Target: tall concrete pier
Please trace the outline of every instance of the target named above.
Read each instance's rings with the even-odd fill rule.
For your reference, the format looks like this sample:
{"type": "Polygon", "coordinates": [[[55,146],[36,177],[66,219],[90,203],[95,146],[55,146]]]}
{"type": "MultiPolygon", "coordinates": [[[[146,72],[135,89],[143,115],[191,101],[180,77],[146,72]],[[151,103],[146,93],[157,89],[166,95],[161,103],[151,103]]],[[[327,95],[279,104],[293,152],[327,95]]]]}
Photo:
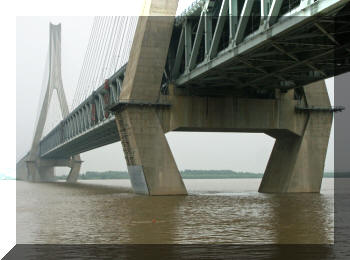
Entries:
{"type": "Polygon", "coordinates": [[[174,19],[177,7],[177,1],[152,0],[154,1],[145,1],[143,12],[139,19],[123,84],[120,100],[129,104],[126,108],[116,112],[116,120],[125,156],[132,185],[136,193],[155,195],[164,195],[187,194],[186,189],[166,139],[154,106],[160,99],[159,87],[161,83],[171,37],[174,19]]]}
{"type": "MultiPolygon", "coordinates": [[[[292,117],[296,118],[296,123],[301,125],[302,128],[300,134],[296,134],[286,129],[267,131],[266,133],[276,139],[276,141],[272,152],[259,189],[260,192],[319,192],[323,176],[324,166],[331,129],[333,114],[328,112],[313,111],[301,116],[295,113],[292,117]]],[[[305,95],[303,99],[304,106],[313,107],[328,107],[331,105],[329,99],[325,83],[323,80],[309,85],[303,88],[305,95]]]]}

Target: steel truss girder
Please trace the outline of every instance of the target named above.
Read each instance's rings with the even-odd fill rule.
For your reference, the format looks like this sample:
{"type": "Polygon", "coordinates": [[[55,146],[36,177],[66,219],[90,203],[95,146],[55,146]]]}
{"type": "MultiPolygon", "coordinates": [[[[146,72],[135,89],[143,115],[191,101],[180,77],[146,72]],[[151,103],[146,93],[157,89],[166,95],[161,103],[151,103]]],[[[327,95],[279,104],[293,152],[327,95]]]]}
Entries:
{"type": "MultiPolygon", "coordinates": [[[[284,73],[290,69],[296,69],[293,73],[298,70],[300,65],[304,65],[313,71],[319,71],[322,75],[326,74],[324,67],[320,69],[320,63],[316,63],[316,58],[320,59],[336,50],[349,47],[342,47],[326,29],[319,23],[314,24],[318,29],[317,33],[294,36],[295,43],[290,37],[286,44],[298,44],[306,46],[308,43],[304,41],[311,37],[327,36],[334,45],[318,43],[313,46],[325,48],[323,52],[316,56],[305,59],[290,51],[282,41],[274,40],[277,36],[288,30],[314,22],[314,16],[336,10],[350,1],[350,0],[330,0],[308,1],[302,0],[299,5],[288,13],[280,16],[282,1],[272,0],[260,0],[260,17],[259,26],[257,30],[247,34],[247,17],[251,16],[253,10],[256,6],[253,0],[241,0],[245,3],[240,6],[236,0],[223,0],[220,6],[216,6],[221,1],[201,0],[191,10],[188,17],[178,18],[175,26],[179,36],[175,37],[171,46],[175,46],[176,54],[174,59],[168,60],[172,79],[177,86],[187,86],[205,88],[212,86],[215,79],[225,79],[224,87],[235,86],[237,90],[247,87],[257,88],[256,83],[274,78],[276,82],[283,81],[288,81],[288,75],[284,73]],[[286,61],[286,67],[282,69],[277,69],[272,66],[265,66],[258,60],[254,61],[254,58],[263,57],[267,61],[276,54],[283,60],[290,58],[291,64],[286,61]],[[228,46],[221,49],[220,44],[227,35],[229,40],[228,46]],[[220,10],[218,18],[214,17],[213,9],[220,10]],[[261,52],[257,52],[265,43],[267,47],[261,52]],[[247,80],[241,80],[241,75],[247,75],[247,80]],[[193,42],[193,28],[197,28],[193,42]],[[196,19],[191,19],[190,15],[196,15],[196,19]],[[199,60],[199,56],[205,57],[199,60]],[[229,31],[225,31],[227,27],[229,31]]],[[[99,88],[72,112],[40,142],[40,155],[46,157],[56,154],[76,150],[73,144],[83,148],[79,150],[89,149],[100,145],[96,142],[106,143],[115,141],[116,136],[103,138],[102,130],[114,120],[114,116],[110,112],[110,108],[118,104],[126,65],[108,79],[107,83],[99,88]],[[98,131],[102,136],[90,146],[82,141],[87,136],[93,136],[98,131]]]]}
{"type": "Polygon", "coordinates": [[[125,65],[115,73],[111,78],[107,80],[105,84],[99,88],[87,99],[81,104],[65,118],[47,135],[40,141],[40,155],[44,157],[49,155],[60,147],[66,145],[73,140],[102,125],[112,118],[115,117],[109,112],[109,107],[116,105],[119,101],[120,90],[124,76],[126,65],[125,65]]]}
{"type": "MultiPolygon", "coordinates": [[[[84,139],[85,136],[98,132],[112,121],[114,122],[114,116],[111,111],[112,108],[125,103],[119,100],[125,72],[127,64],[125,64],[101,86],[95,91],[82,103],[67,116],[48,134],[40,141],[40,156],[46,158],[50,158],[59,154],[58,151],[64,150],[68,153],[74,155],[73,151],[81,152],[86,151],[84,147],[91,147],[95,148],[101,146],[98,144],[91,145],[96,141],[92,140],[84,144],[80,145],[81,149],[75,147],[65,150],[71,143],[75,143],[79,140],[84,139]]],[[[111,138],[103,139],[103,144],[115,142],[116,138],[113,133],[111,138]]],[[[113,130],[117,133],[116,129],[113,130]]]]}
{"type": "MultiPolygon", "coordinates": [[[[244,0],[244,4],[242,10],[238,10],[237,1],[233,0],[223,0],[220,7],[220,14],[212,35],[213,17],[212,9],[208,9],[208,1],[200,6],[201,10],[197,12],[199,16],[197,29],[194,45],[186,44],[192,47],[191,51],[187,50],[189,57],[187,62],[182,62],[183,56],[182,47],[184,43],[181,36],[178,42],[178,51],[175,58],[176,73],[172,73],[172,81],[178,86],[184,85],[218,67],[248,52],[252,52],[256,48],[271,39],[275,38],[282,33],[293,28],[297,28],[306,24],[315,20],[318,15],[337,10],[342,6],[349,2],[349,0],[320,0],[316,2],[301,0],[299,5],[285,14],[280,16],[283,1],[269,0],[260,0],[261,19],[259,28],[246,36],[246,21],[252,14],[253,0],[244,0]],[[216,50],[223,35],[222,30],[225,18],[229,16],[229,33],[230,37],[228,46],[221,50],[216,50]],[[197,60],[199,53],[199,46],[203,36],[202,27],[204,19],[204,44],[205,48],[203,61],[197,60]],[[185,68],[180,69],[180,64],[184,64],[185,68]],[[184,71],[180,76],[179,71],[184,71]],[[236,27],[235,21],[239,21],[236,27]]],[[[324,71],[308,62],[304,64],[311,69],[319,72],[325,77],[324,71]]],[[[304,39],[312,38],[312,34],[306,32],[305,36],[292,36],[304,39]]],[[[290,53],[287,56],[292,60],[296,61],[301,59],[290,53]]],[[[278,54],[286,55],[281,48],[275,50],[278,54]]],[[[324,34],[324,30],[314,34],[318,38],[324,34]]],[[[282,79],[281,74],[274,77],[282,79]]],[[[325,48],[333,45],[321,46],[325,48]]],[[[315,48],[322,47],[316,44],[315,48]]],[[[262,68],[256,68],[262,72],[262,68]]]]}

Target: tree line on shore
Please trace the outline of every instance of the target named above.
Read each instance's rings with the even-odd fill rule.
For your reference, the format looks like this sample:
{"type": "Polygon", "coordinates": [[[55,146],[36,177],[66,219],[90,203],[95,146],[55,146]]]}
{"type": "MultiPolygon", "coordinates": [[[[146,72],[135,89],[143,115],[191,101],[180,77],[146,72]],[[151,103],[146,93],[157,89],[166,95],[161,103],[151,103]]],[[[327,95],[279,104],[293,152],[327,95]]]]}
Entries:
{"type": "MultiPolygon", "coordinates": [[[[187,179],[216,179],[237,178],[262,178],[264,173],[241,172],[237,172],[230,170],[184,170],[180,171],[182,178],[187,179]]],[[[85,173],[80,174],[79,179],[83,180],[98,179],[129,179],[128,172],[124,171],[106,171],[102,172],[92,171],[88,171],[85,173]]],[[[342,178],[346,177],[350,177],[350,173],[336,173],[336,177],[340,177],[342,178]]],[[[324,175],[325,178],[334,178],[334,173],[329,172],[325,172],[324,175]]],[[[65,179],[68,177],[65,175],[63,176],[57,176],[56,179],[65,179]]]]}

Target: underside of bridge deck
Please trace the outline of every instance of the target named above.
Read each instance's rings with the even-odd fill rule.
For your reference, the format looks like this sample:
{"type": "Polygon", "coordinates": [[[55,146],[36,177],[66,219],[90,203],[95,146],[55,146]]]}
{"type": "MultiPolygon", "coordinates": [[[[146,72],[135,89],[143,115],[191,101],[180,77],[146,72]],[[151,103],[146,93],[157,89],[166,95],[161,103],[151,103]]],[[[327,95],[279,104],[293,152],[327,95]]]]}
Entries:
{"type": "MultiPolygon", "coordinates": [[[[284,89],[297,88],[319,80],[334,76],[350,70],[350,48],[349,44],[350,30],[349,16],[350,4],[344,1],[275,1],[283,4],[279,7],[278,16],[264,17],[258,1],[235,1],[224,0],[222,1],[210,1],[213,5],[198,8],[197,12],[184,18],[174,27],[168,59],[169,73],[177,86],[185,89],[192,95],[228,95],[232,94],[243,97],[248,95],[265,96],[271,95],[275,88],[284,89]],[[230,2],[235,2],[238,7],[232,7],[230,2]],[[250,10],[243,13],[246,7],[250,10]],[[243,27],[244,19],[248,20],[243,27]],[[311,6],[304,6],[308,2],[311,6]],[[243,7],[243,2],[248,4],[243,7]],[[238,37],[240,31],[242,36],[238,37]],[[271,24],[272,19],[275,24],[271,24]]],[[[272,1],[263,1],[267,4],[272,1]]]]}

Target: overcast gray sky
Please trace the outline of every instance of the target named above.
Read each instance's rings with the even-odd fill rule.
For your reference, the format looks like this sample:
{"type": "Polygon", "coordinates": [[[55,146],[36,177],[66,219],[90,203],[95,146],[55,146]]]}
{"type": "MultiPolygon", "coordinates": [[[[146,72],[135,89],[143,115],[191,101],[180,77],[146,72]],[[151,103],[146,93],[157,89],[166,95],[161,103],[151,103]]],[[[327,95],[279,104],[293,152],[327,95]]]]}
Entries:
{"type": "MultiPolygon", "coordinates": [[[[69,105],[73,98],[84,56],[92,23],[93,17],[83,17],[17,17],[16,24],[16,78],[17,82],[16,101],[16,119],[17,123],[16,130],[16,156],[18,161],[29,149],[31,144],[44,71],[44,67],[48,48],[49,30],[49,22],[62,24],[62,66],[63,82],[69,105]]],[[[166,135],[179,169],[229,169],[237,171],[263,172],[273,146],[274,139],[263,134],[217,133],[193,133],[173,132],[166,135]]],[[[103,171],[108,170],[126,170],[126,164],[120,142],[82,154],[83,163],[82,172],[89,170],[103,171]]],[[[327,156],[325,170],[333,170],[334,152],[332,135],[327,156]]],[[[333,103],[333,80],[326,80],[331,99],[333,103]]],[[[180,1],[180,9],[192,1],[180,1]]],[[[67,173],[68,169],[57,170],[60,174],[67,173]]]]}

